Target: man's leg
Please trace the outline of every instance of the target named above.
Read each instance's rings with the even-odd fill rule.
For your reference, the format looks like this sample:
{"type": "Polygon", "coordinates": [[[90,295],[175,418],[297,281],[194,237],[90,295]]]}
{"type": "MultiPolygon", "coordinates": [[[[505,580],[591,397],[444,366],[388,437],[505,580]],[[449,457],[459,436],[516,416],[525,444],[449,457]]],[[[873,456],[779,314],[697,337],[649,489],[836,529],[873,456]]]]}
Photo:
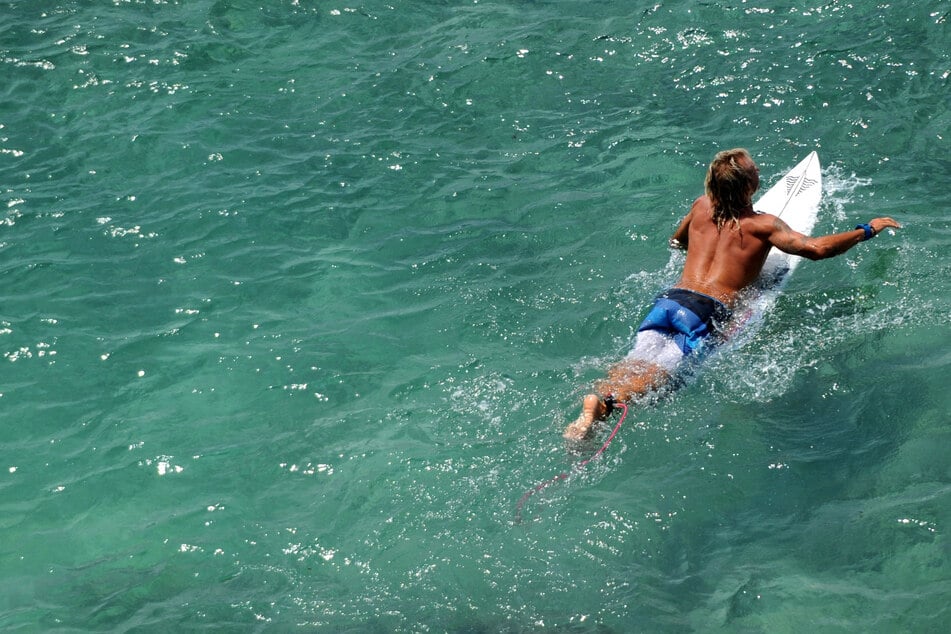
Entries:
{"type": "Polygon", "coordinates": [[[625,360],[610,367],[606,378],[595,386],[599,393],[590,393],[584,397],[582,412],[578,419],[567,427],[563,436],[569,440],[580,440],[588,435],[594,422],[606,418],[607,408],[600,395],[612,394],[617,401],[624,402],[631,401],[663,386],[670,378],[669,373],[659,365],[637,360],[625,360]]]}

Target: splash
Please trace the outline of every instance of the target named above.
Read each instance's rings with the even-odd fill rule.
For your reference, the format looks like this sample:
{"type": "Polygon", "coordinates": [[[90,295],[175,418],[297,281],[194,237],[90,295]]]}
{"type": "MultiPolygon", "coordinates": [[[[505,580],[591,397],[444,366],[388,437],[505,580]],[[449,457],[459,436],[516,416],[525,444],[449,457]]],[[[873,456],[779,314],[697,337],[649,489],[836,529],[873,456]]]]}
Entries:
{"type": "Polygon", "coordinates": [[[831,207],[834,219],[838,221],[845,221],[850,217],[846,209],[851,209],[856,200],[862,198],[861,189],[870,185],[873,181],[868,178],[862,178],[853,173],[847,174],[841,166],[836,164],[830,164],[822,170],[823,184],[823,197],[822,202],[823,212],[831,207]]]}

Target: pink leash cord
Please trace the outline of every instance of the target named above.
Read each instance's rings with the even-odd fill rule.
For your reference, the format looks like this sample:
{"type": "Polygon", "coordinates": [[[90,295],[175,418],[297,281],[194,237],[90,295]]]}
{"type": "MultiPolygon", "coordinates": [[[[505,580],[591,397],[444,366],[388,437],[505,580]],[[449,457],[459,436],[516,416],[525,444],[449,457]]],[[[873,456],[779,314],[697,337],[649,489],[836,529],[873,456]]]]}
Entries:
{"type": "MultiPolygon", "coordinates": [[[[577,472],[584,468],[588,463],[597,458],[608,448],[624,421],[628,412],[628,408],[626,404],[619,402],[615,402],[614,406],[623,410],[620,419],[603,445],[591,456],[575,465],[571,472],[577,472]]],[[[567,479],[570,474],[566,472],[561,472],[552,479],[545,481],[526,491],[516,505],[515,520],[515,524],[520,524],[522,520],[522,509],[529,497],[543,490],[556,482],[567,479]]]]}

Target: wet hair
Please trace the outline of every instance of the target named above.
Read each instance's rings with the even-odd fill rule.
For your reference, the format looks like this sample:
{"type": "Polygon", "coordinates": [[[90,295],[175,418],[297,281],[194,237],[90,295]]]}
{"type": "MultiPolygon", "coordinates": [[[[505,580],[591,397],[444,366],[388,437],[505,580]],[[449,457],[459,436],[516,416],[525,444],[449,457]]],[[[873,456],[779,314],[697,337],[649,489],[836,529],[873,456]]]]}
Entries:
{"type": "Polygon", "coordinates": [[[712,204],[714,220],[720,230],[726,222],[731,221],[735,226],[739,226],[738,218],[741,212],[751,206],[753,194],[758,186],[758,171],[755,164],[747,150],[739,148],[719,152],[714,158],[707,173],[705,184],[706,193],[712,204]]]}

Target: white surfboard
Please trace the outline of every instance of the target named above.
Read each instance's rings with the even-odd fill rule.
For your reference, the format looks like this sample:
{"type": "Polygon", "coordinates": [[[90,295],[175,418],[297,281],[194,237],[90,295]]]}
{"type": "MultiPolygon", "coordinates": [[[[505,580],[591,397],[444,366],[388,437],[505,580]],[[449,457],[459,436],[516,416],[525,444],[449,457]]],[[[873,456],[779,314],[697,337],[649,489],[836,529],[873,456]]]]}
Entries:
{"type": "MultiPolygon", "coordinates": [[[[801,233],[809,235],[817,222],[822,186],[820,163],[817,153],[813,151],[782,177],[754,203],[754,210],[761,213],[769,213],[779,217],[793,229],[801,233]]],[[[745,301],[741,301],[736,311],[730,337],[742,330],[744,335],[751,335],[754,329],[748,327],[772,307],[790,276],[801,260],[800,256],[792,256],[773,247],[767,257],[763,269],[745,301]]]]}
{"type": "MultiPolygon", "coordinates": [[[[754,210],[763,213],[769,213],[779,217],[793,229],[801,233],[810,234],[817,220],[822,187],[820,165],[817,153],[813,151],[803,159],[768,190],[754,205],[754,210]]],[[[801,260],[799,256],[792,256],[773,248],[768,256],[760,278],[768,283],[779,276],[781,282],[788,277],[801,260]]]]}

